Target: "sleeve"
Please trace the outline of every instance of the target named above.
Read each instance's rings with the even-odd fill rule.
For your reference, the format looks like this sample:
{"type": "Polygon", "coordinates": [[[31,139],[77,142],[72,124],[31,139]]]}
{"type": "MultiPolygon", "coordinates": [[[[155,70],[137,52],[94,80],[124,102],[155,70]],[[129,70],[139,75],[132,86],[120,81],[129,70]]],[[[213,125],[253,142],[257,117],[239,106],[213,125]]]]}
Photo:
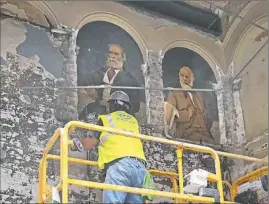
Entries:
{"type": "Polygon", "coordinates": [[[174,106],[175,108],[177,104],[176,105],[176,100],[174,95],[173,92],[170,92],[168,95],[167,102],[174,106]]]}
{"type": "MultiPolygon", "coordinates": [[[[182,123],[187,122],[191,121],[190,120],[189,116],[188,109],[184,109],[182,110],[178,110],[179,116],[179,118],[175,118],[175,121],[178,122],[182,123]]],[[[168,96],[167,101],[168,102],[174,106],[175,107],[177,107],[177,100],[174,93],[172,92],[170,92],[168,96]]]]}
{"type": "MultiPolygon", "coordinates": [[[[97,131],[92,131],[91,136],[94,137],[99,140],[99,138],[101,134],[101,132],[97,131]]],[[[103,123],[101,119],[99,119],[96,125],[103,126],[103,123]]]]}
{"type": "MultiPolygon", "coordinates": [[[[130,99],[133,104],[133,112],[135,113],[139,111],[140,109],[140,98],[141,90],[138,89],[134,90],[131,89],[129,90],[130,94],[130,99]]],[[[136,79],[132,76],[131,75],[132,85],[134,87],[139,87],[139,85],[136,79]]]]}
{"type": "MultiPolygon", "coordinates": [[[[137,81],[134,76],[129,73],[125,71],[122,71],[118,76],[117,80],[114,81],[114,85],[117,86],[124,86],[137,87],[139,86],[137,81]]],[[[119,90],[126,92],[125,93],[128,95],[133,106],[132,108],[132,112],[135,113],[139,111],[140,107],[140,90],[136,89],[125,89],[123,88],[119,90]]],[[[111,93],[117,90],[118,89],[114,89],[111,93]]]]}

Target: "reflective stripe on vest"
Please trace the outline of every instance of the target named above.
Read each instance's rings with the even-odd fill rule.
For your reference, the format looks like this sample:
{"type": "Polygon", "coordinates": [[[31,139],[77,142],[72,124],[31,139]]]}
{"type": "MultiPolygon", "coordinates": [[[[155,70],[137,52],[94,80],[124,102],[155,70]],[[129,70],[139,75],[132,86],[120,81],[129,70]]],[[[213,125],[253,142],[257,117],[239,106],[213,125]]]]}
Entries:
{"type": "MultiPolygon", "coordinates": [[[[100,169],[104,169],[106,164],[119,158],[129,156],[138,158],[146,161],[141,140],[136,138],[132,138],[127,136],[121,135],[123,134],[112,133],[108,131],[102,131],[102,132],[99,138],[98,155],[98,166],[100,169]]],[[[99,117],[103,122],[103,127],[109,127],[119,129],[123,131],[126,131],[134,133],[139,133],[139,126],[137,120],[131,115],[122,111],[118,111],[107,115],[100,115],[99,117]]]]}
{"type": "MultiPolygon", "coordinates": [[[[108,121],[111,128],[115,128],[116,127],[112,117],[111,114],[107,114],[109,115],[106,115],[106,117],[108,121]]],[[[103,145],[106,139],[112,135],[114,134],[108,133],[104,135],[103,135],[100,140],[100,145],[103,145]]]]}
{"type": "MultiPolygon", "coordinates": [[[[112,117],[109,113],[108,115],[106,115],[107,120],[109,121],[109,124],[111,128],[115,128],[116,127],[112,117]]],[[[113,135],[114,134],[108,133],[104,135],[103,135],[100,140],[100,145],[103,145],[107,138],[113,135]]],[[[130,133],[132,132],[124,129],[120,129],[120,130],[125,131],[130,133]]]]}
{"type": "Polygon", "coordinates": [[[112,114],[109,114],[105,116],[107,117],[107,118],[111,127],[113,128],[117,127],[116,126],[111,115],[112,114]]]}

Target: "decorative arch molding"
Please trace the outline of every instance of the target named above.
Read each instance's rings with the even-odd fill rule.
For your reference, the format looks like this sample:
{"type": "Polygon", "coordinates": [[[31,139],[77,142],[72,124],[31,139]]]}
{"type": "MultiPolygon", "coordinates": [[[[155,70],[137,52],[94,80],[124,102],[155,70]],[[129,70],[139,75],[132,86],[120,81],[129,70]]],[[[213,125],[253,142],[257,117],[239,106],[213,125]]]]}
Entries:
{"type": "Polygon", "coordinates": [[[189,49],[197,53],[198,54],[208,63],[212,70],[214,74],[216,79],[220,78],[219,77],[219,73],[216,67],[221,67],[219,63],[211,53],[206,49],[195,42],[186,40],[176,40],[178,41],[174,41],[167,45],[163,50],[164,55],[168,50],[169,50],[173,48],[178,48],[180,47],[189,49]]]}
{"type": "Polygon", "coordinates": [[[48,4],[44,1],[28,1],[28,3],[32,5],[38,9],[45,15],[46,15],[46,16],[55,28],[58,28],[60,25],[60,23],[55,13],[48,4]]]}
{"type": "Polygon", "coordinates": [[[148,49],[145,41],[143,37],[136,28],[131,25],[128,21],[113,13],[105,12],[94,12],[82,18],[79,22],[76,27],[76,29],[80,29],[85,25],[92,22],[99,21],[103,21],[116,25],[120,27],[128,33],[134,40],[137,44],[141,52],[143,57],[143,61],[146,62],[147,60],[147,51],[148,49]]]}
{"type": "MultiPolygon", "coordinates": [[[[249,25],[240,36],[240,37],[235,46],[232,54],[231,61],[232,62],[236,61],[237,59],[237,54],[238,48],[242,47],[240,46],[244,43],[244,39],[251,31],[251,29],[255,28],[254,26],[250,25],[249,25]]],[[[267,14],[265,15],[264,15],[255,20],[254,22],[260,25],[264,24],[264,23],[268,22],[268,14],[267,14]]]]}
{"type": "MultiPolygon", "coordinates": [[[[225,48],[227,45],[232,35],[239,24],[242,20],[241,18],[235,18],[235,19],[232,24],[229,28],[227,32],[223,41],[222,46],[225,48]]],[[[238,15],[244,18],[250,10],[254,8],[259,2],[260,1],[250,1],[242,10],[238,15]]]]}

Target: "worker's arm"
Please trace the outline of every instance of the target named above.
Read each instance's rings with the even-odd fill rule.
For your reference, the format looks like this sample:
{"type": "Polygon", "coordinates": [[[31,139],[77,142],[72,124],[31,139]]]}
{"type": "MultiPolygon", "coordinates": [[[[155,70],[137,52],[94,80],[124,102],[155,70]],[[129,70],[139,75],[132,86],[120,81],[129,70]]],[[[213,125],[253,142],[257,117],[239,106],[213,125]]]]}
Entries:
{"type": "Polygon", "coordinates": [[[97,139],[93,137],[86,137],[82,139],[81,142],[85,151],[88,151],[94,148],[98,143],[98,139],[97,139]]]}
{"type": "MultiPolygon", "coordinates": [[[[76,138],[74,139],[73,140],[75,148],[74,147],[75,152],[76,150],[81,151],[88,151],[92,149],[96,146],[97,146],[101,132],[95,131],[93,131],[91,136],[88,136],[80,140],[76,138]]],[[[101,120],[100,119],[96,125],[103,126],[103,124],[101,120]]]]}

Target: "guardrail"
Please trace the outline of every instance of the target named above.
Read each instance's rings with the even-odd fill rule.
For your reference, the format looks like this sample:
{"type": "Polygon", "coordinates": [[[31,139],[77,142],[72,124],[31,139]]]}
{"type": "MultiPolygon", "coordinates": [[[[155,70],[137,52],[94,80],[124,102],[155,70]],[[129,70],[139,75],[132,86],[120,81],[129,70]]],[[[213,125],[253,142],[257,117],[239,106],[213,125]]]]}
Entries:
{"type": "Polygon", "coordinates": [[[264,167],[263,167],[256,170],[241,177],[235,180],[232,185],[232,189],[231,196],[232,200],[234,200],[236,195],[238,192],[238,187],[242,184],[248,182],[252,182],[260,178],[260,177],[268,175],[268,166],[264,167]]]}
{"type": "Polygon", "coordinates": [[[197,196],[190,194],[185,194],[183,184],[183,170],[182,159],[183,149],[199,152],[211,154],[214,159],[215,163],[216,174],[210,174],[208,179],[213,182],[216,182],[219,193],[221,203],[232,203],[234,202],[224,201],[223,184],[221,173],[221,169],[219,155],[230,157],[232,158],[265,163],[268,163],[268,161],[250,157],[217,151],[211,148],[192,144],[175,141],[151,136],[122,131],[122,130],[76,121],[72,121],[67,123],[64,128],[58,128],[50,140],[44,150],[39,169],[39,179],[38,202],[43,203],[50,199],[51,195],[51,189],[48,187],[46,178],[47,176],[47,159],[55,159],[60,160],[60,182],[57,186],[57,189],[62,191],[61,203],[68,203],[68,187],[70,184],[75,185],[93,188],[111,190],[127,192],[127,193],[144,194],[177,199],[182,203],[185,201],[205,203],[214,203],[214,198],[208,197],[197,196]],[[75,131],[76,128],[80,128],[89,130],[100,131],[100,132],[104,131],[148,141],[171,145],[177,147],[178,168],[179,192],[166,192],[162,191],[139,188],[128,187],[88,181],[73,179],[68,178],[68,162],[93,166],[97,166],[97,162],[68,157],[68,146],[72,145],[72,141],[68,139],[69,131],[75,131]],[[55,155],[49,154],[49,152],[55,143],[60,137],[60,155],[55,155]]]}

